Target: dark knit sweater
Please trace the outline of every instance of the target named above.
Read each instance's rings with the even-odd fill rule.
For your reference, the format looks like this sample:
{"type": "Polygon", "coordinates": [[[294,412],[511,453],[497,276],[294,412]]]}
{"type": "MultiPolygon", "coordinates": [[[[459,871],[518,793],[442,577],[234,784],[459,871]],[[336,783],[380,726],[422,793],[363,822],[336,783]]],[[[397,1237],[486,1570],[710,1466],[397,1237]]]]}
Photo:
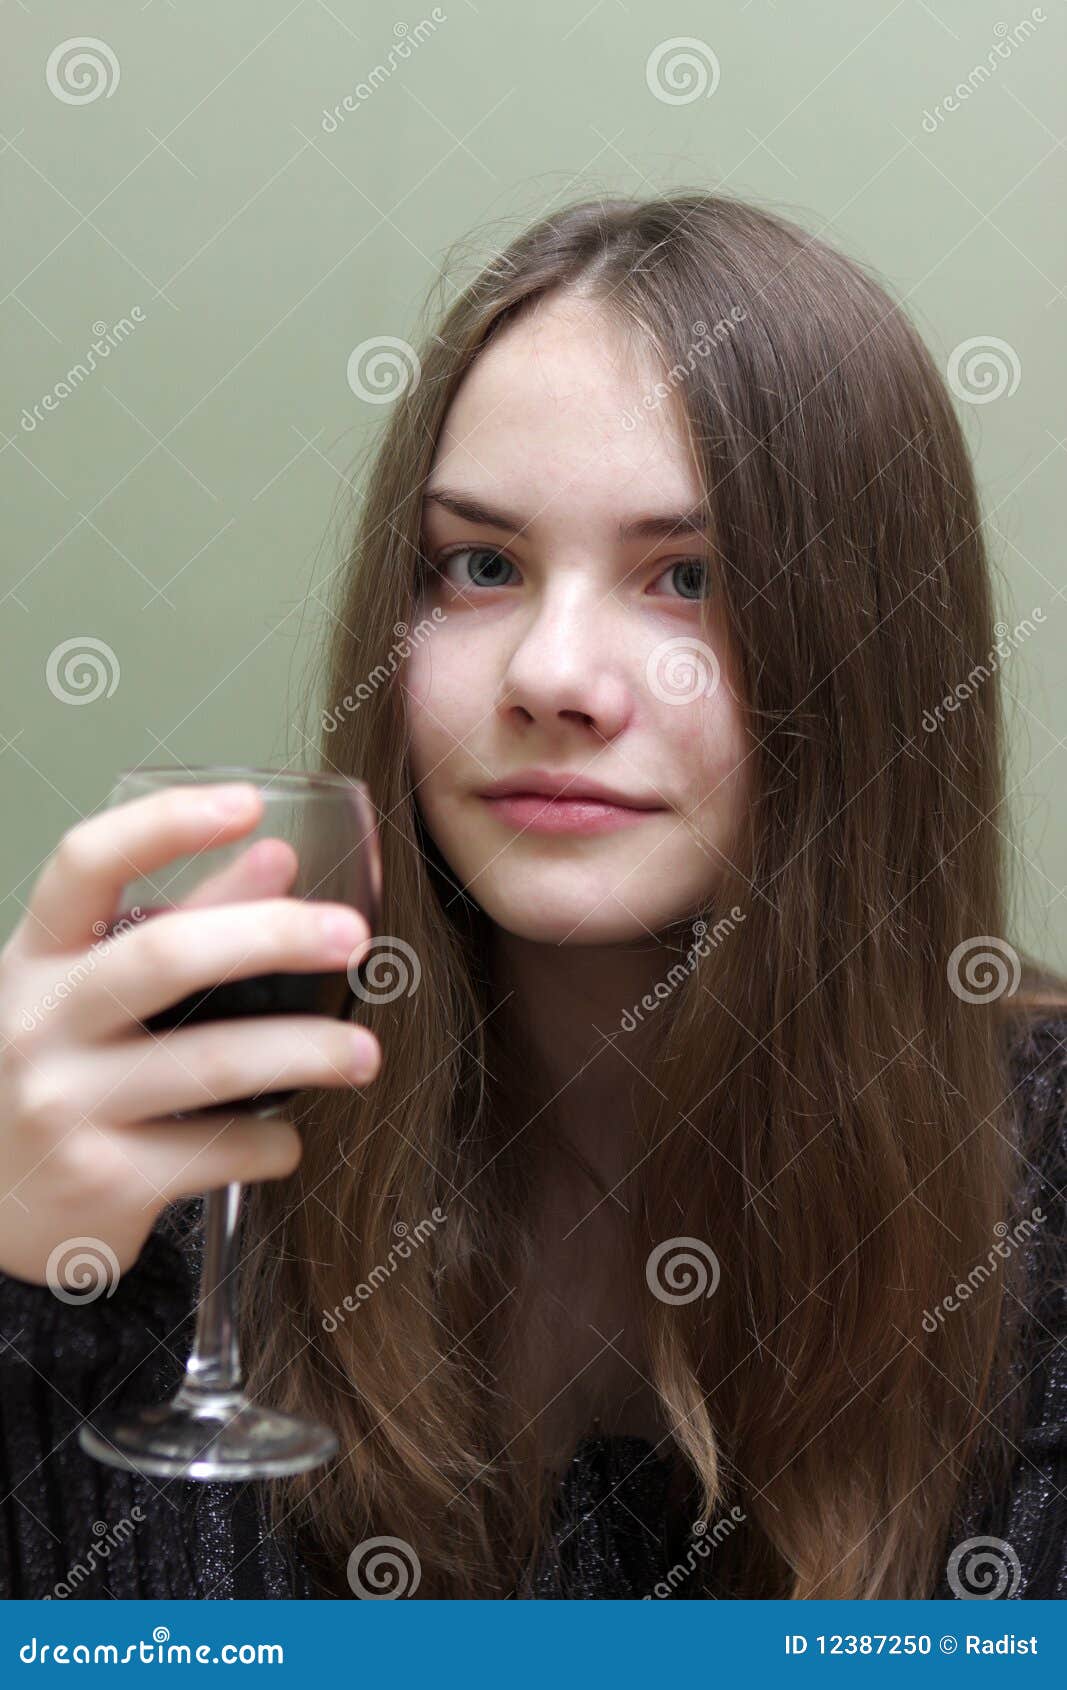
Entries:
{"type": "MultiPolygon", "coordinates": [[[[191,1343],[198,1251],[198,1200],[167,1210],[112,1295],[80,1306],[62,1302],[49,1289],[0,1274],[0,1597],[165,1598],[305,1598],[325,1595],[296,1546],[265,1530],[263,1486],[154,1479],[99,1464],[79,1448],[76,1429],[100,1407],[159,1402],[175,1390],[191,1343]]],[[[1026,1243],[1027,1325],[1019,1388],[1026,1392],[1027,1414],[1007,1494],[977,1503],[946,1545],[938,1597],[953,1598],[969,1575],[975,1595],[988,1590],[979,1560],[950,1580],[948,1558],[965,1537],[995,1538],[990,1565],[1007,1569],[1006,1595],[1036,1599],[1067,1595],[1067,1019],[1038,1021],[1011,1049],[1020,1134],[1018,1215],[1040,1206],[1046,1218],[1026,1243]]],[[[686,1573],[710,1558],[679,1545],[667,1527],[668,1466],[640,1438],[588,1437],[580,1443],[560,1489],[554,1542],[538,1565],[529,1595],[589,1598],[696,1597],[703,1581],[686,1573]]]]}

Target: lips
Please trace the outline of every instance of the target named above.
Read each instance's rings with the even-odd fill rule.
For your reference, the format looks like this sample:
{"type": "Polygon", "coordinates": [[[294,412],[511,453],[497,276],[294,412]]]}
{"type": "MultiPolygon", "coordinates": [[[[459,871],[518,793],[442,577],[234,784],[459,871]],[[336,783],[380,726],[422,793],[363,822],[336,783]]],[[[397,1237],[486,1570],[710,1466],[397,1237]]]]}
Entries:
{"type": "Polygon", "coordinates": [[[482,796],[488,799],[517,798],[540,798],[543,803],[600,805],[639,811],[657,810],[665,807],[658,798],[627,792],[577,774],[531,769],[502,778],[483,789],[482,796]]]}
{"type": "Polygon", "coordinates": [[[489,784],[479,795],[494,818],[517,833],[590,835],[614,831],[636,825],[667,808],[656,796],[614,787],[577,771],[531,767],[514,772],[489,784]]]}

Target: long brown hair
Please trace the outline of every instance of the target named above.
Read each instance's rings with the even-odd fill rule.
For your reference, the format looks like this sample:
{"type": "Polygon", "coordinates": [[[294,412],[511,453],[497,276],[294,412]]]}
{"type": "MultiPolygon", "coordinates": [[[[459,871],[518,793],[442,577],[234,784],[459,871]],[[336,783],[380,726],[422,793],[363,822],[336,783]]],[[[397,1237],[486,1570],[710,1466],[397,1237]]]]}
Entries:
{"type": "Polygon", "coordinates": [[[386,1052],[380,1077],[366,1090],[304,1093],[302,1163],[292,1181],[261,1184],[249,1196],[241,1336],[254,1391],[339,1428],[343,1453],[329,1469],[270,1486],[277,1524],[300,1529],[340,1595],[350,1550],[369,1537],[397,1538],[418,1554],[421,1596],[505,1596],[517,1590],[545,1533],[551,1492],[529,1464],[535,1443],[507,1368],[532,1247],[533,1178],[520,1036],[494,995],[484,915],[456,883],[422,826],[407,767],[402,655],[420,635],[420,499],[446,412],[465,374],[499,328],[559,290],[578,290],[662,360],[666,391],[680,395],[714,522],[717,626],[727,628],[751,740],[752,797],[705,919],[711,928],[730,910],[736,930],[701,952],[656,1015],[628,1253],[650,1372],[672,1432],[671,1449],[707,1520],[737,1501],[745,1519],[715,1556],[724,1589],[744,1597],[921,1597],[933,1591],[960,1487],[980,1470],[994,1486],[1004,1476],[1018,1394],[1007,1392],[1015,1264],[1010,1261],[946,1320],[922,1320],[989,1249],[1010,1209],[1017,1162],[1007,1036],[1044,1008],[1067,1005],[1064,981],[1021,956],[1022,978],[999,990],[1018,955],[1007,938],[1005,749],[992,588],[971,464],[954,408],[926,347],[903,311],[863,267],[784,219],[722,194],[686,192],[653,200],[597,199],[553,211],[484,266],[418,341],[419,374],[394,401],[368,477],[333,602],[321,694],[320,765],[366,779],[380,815],[385,897],[381,929],[409,980],[360,1009],[386,1052]],[[705,1242],[722,1270],[716,1294],[673,1303],[649,1293],[650,1255],[680,1238],[705,1242]],[[1005,1432],[993,1437],[982,1412],[996,1406],[1005,1432]]]}

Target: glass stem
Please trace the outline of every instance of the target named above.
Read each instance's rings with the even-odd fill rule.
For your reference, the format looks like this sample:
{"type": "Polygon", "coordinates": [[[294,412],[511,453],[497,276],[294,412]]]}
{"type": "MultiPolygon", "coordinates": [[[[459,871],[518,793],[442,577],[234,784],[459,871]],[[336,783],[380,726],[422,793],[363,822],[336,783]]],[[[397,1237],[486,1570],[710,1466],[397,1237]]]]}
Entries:
{"type": "Polygon", "coordinates": [[[243,1188],[238,1182],[205,1193],[203,1216],[204,1240],[202,1269],[194,1338],[181,1391],[183,1395],[212,1396],[222,1393],[241,1393],[243,1383],[236,1328],[236,1275],[238,1267],[238,1217],[243,1188]]]}

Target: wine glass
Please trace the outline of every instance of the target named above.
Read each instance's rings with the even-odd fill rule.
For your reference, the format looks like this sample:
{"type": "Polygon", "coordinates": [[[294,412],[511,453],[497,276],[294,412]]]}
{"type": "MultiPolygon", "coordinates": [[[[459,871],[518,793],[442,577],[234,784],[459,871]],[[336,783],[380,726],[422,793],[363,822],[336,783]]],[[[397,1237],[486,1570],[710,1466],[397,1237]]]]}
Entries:
{"type": "MultiPolygon", "coordinates": [[[[236,1282],[241,1184],[231,1183],[205,1194],[203,1210],[204,1248],[193,1344],[181,1385],[170,1401],[136,1410],[102,1412],[78,1431],[81,1447],[102,1463],[145,1473],[207,1481],[271,1478],[312,1469],[337,1454],[336,1434],[323,1424],[253,1404],[245,1395],[236,1331],[236,1282]]],[[[286,896],[351,904],[365,916],[373,933],[380,924],[381,868],[375,810],[366,784],[347,776],[221,765],[130,768],[120,772],[107,801],[109,807],[168,786],[240,781],[254,784],[265,800],[261,821],[234,841],[174,858],[153,874],[127,882],[111,928],[192,903],[228,901],[213,896],[213,888],[233,884],[236,861],[260,838],[282,839],[293,849],[296,874],[286,896]]],[[[311,973],[277,972],[223,982],[191,994],[143,1022],[147,1032],[247,1015],[307,1013],[349,1018],[355,1002],[350,970],[311,973]]],[[[267,1118],[284,1113],[294,1090],[260,1092],[231,1105],[267,1118]]],[[[194,1122],[201,1112],[192,1109],[179,1117],[194,1122]]]]}

